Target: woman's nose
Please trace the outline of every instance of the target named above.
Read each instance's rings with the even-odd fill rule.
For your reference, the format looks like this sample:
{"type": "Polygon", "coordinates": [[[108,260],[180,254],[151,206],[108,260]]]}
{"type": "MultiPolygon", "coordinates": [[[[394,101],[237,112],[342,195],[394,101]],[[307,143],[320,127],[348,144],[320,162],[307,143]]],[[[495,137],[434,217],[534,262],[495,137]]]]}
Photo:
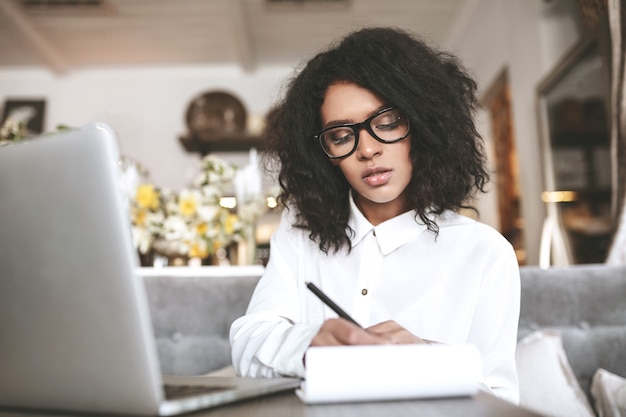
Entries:
{"type": "Polygon", "coordinates": [[[357,149],[357,155],[359,159],[369,159],[382,153],[382,148],[383,144],[376,140],[368,131],[364,129],[360,132],[359,137],[359,141],[357,149]]]}

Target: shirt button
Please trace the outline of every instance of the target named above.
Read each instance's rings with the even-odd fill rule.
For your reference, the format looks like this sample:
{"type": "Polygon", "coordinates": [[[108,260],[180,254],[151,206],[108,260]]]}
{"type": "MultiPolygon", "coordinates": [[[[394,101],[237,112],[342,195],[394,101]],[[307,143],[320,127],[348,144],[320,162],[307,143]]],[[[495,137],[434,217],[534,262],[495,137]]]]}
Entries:
{"type": "Polygon", "coordinates": [[[361,294],[365,296],[366,295],[368,294],[368,290],[364,288],[363,290],[362,288],[361,294]]]}
{"type": "Polygon", "coordinates": [[[376,237],[376,232],[377,231],[373,230],[373,236],[376,237]]]}

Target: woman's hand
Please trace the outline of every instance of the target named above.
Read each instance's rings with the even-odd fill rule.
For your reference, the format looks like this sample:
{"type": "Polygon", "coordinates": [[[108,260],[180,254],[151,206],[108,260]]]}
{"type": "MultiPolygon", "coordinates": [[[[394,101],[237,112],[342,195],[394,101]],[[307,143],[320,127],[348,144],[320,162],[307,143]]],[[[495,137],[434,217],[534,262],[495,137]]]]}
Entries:
{"type": "Polygon", "coordinates": [[[388,344],[393,342],[383,332],[378,333],[367,331],[343,319],[332,318],[325,321],[317,334],[311,342],[311,346],[353,345],[371,345],[388,344]]]}
{"type": "Polygon", "coordinates": [[[393,320],[389,320],[369,327],[365,330],[369,333],[384,337],[394,344],[418,344],[431,343],[427,341],[413,334],[393,320]]]}

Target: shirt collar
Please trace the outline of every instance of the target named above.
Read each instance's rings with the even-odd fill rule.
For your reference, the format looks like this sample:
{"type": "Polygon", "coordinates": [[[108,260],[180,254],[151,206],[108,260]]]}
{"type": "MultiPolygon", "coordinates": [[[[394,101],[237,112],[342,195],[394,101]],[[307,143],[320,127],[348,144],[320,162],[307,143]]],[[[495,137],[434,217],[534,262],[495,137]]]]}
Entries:
{"type": "Polygon", "coordinates": [[[370,223],[356,205],[352,196],[352,192],[350,192],[349,200],[350,202],[350,216],[348,224],[353,231],[351,242],[352,247],[357,246],[362,239],[369,233],[375,231],[374,236],[383,255],[387,255],[400,247],[427,229],[425,224],[419,223],[414,210],[410,210],[384,222],[375,227],[370,223]]]}

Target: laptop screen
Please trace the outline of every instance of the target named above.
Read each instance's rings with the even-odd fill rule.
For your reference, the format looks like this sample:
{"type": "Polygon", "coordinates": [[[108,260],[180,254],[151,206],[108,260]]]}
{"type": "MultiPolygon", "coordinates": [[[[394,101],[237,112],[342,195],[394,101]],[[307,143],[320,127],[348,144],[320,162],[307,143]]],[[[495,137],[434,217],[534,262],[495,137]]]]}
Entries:
{"type": "Polygon", "coordinates": [[[0,388],[0,405],[52,408],[114,412],[155,413],[161,396],[160,372],[143,284],[134,272],[138,264],[131,240],[129,221],[120,187],[116,138],[111,129],[103,124],[92,124],[79,129],[33,139],[0,148],[0,268],[2,275],[0,282],[0,388]]]}

